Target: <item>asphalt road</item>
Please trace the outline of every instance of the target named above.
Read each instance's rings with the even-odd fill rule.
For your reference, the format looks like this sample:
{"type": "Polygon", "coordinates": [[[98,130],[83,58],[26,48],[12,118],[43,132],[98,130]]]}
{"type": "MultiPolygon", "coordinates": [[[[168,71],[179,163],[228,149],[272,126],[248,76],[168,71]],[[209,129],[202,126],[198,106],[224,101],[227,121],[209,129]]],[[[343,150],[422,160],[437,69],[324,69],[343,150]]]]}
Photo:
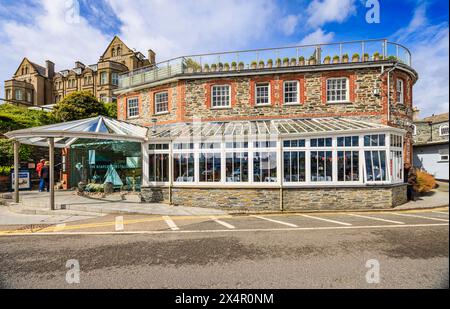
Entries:
{"type": "Polygon", "coordinates": [[[116,232],[115,218],[105,217],[70,223],[63,227],[35,227],[32,234],[24,227],[1,227],[0,240],[0,286],[7,288],[268,288],[449,288],[449,247],[448,208],[437,212],[428,211],[403,213],[313,214],[308,216],[296,215],[273,215],[208,218],[204,217],[176,217],[170,218],[135,216],[125,216],[123,230],[116,232]],[[80,267],[80,283],[68,284],[66,278],[68,269],[65,264],[70,260],[76,260],[80,267]],[[374,262],[379,265],[379,283],[367,282],[367,274],[376,271],[374,262]]]}

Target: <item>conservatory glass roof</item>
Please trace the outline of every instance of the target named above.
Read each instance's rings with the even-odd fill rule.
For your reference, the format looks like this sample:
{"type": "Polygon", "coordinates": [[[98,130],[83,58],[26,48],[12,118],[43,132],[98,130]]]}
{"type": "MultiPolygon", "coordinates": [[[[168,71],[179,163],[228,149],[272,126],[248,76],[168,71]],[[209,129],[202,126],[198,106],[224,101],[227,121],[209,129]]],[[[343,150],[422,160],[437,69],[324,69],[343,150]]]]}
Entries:
{"type": "Polygon", "coordinates": [[[286,119],[247,121],[182,123],[167,125],[156,126],[149,130],[149,140],[167,140],[200,137],[204,138],[225,137],[267,136],[270,135],[282,137],[297,136],[305,136],[329,134],[343,134],[361,132],[388,130],[402,130],[380,124],[367,122],[346,118],[337,118],[286,119]]]}
{"type": "Polygon", "coordinates": [[[8,138],[16,140],[23,144],[42,146],[48,146],[47,138],[54,137],[55,147],[62,148],[70,147],[75,141],[81,138],[99,139],[106,140],[122,140],[138,142],[146,141],[148,128],[102,116],[97,117],[67,122],[44,126],[12,131],[5,134],[8,138]]]}

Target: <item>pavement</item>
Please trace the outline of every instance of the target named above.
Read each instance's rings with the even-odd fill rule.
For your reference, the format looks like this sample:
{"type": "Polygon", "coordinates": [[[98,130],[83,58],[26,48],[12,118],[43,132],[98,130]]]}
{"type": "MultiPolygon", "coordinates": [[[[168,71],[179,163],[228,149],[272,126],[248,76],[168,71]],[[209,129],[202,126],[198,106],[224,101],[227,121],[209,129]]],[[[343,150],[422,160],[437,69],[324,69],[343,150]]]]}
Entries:
{"type": "Polygon", "coordinates": [[[142,215],[104,216],[60,225],[24,226],[2,226],[0,233],[0,286],[7,288],[215,288],[223,289],[250,288],[278,289],[297,288],[448,288],[449,266],[448,262],[449,220],[448,207],[432,210],[416,210],[385,212],[360,212],[301,214],[287,214],[199,216],[149,216],[142,215]],[[79,284],[66,281],[70,265],[79,265],[79,284]]]}

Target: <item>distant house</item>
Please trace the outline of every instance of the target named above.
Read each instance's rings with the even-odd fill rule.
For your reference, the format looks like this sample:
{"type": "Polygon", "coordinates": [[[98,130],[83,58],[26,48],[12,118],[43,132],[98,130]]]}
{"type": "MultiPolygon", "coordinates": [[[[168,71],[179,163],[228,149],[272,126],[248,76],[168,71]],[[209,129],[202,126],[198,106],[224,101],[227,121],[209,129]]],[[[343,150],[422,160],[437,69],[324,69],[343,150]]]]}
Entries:
{"type": "Polygon", "coordinates": [[[435,115],[414,121],[413,130],[414,143],[413,150],[413,162],[415,166],[425,170],[434,175],[436,179],[448,181],[449,179],[449,113],[445,113],[443,114],[435,115]]]}

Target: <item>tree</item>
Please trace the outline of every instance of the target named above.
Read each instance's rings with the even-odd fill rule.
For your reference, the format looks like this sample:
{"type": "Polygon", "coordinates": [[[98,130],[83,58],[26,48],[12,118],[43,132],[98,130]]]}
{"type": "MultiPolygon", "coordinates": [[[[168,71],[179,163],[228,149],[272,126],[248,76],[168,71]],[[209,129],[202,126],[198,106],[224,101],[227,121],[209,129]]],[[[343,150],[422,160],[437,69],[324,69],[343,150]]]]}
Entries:
{"type": "Polygon", "coordinates": [[[55,119],[53,118],[51,113],[43,111],[37,110],[31,110],[27,108],[5,103],[6,104],[0,104],[0,134],[3,134],[9,131],[17,130],[32,127],[40,126],[54,123],[55,119]]]}
{"type": "Polygon", "coordinates": [[[97,98],[88,92],[73,92],[64,98],[62,101],[55,105],[52,113],[57,121],[62,122],[94,117],[101,115],[108,116],[108,111],[104,103],[97,100],[97,98]]]}
{"type": "Polygon", "coordinates": [[[107,110],[107,113],[109,117],[113,118],[117,118],[117,102],[112,102],[108,103],[104,103],[107,110]]]}

